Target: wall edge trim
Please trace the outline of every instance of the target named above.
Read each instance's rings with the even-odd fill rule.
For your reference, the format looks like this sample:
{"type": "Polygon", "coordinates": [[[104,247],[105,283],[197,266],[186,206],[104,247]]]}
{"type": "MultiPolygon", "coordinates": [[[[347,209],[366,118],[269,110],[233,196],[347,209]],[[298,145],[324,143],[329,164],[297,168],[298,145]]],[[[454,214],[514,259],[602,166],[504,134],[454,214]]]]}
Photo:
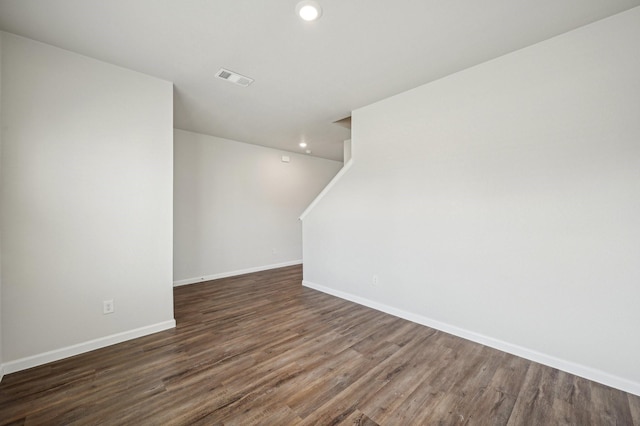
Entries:
{"type": "Polygon", "coordinates": [[[344,165],[325,187],[314,199],[299,217],[299,220],[303,220],[327,194],[347,172],[353,165],[353,157],[348,161],[344,165]]]}
{"type": "Polygon", "coordinates": [[[0,367],[0,371],[4,370],[4,374],[9,374],[63,359],[95,350],[141,337],[170,329],[176,327],[176,320],[170,320],[114,334],[80,343],[50,351],[3,363],[0,367]]]}
{"type": "Polygon", "coordinates": [[[275,264],[266,265],[221,273],[178,280],[173,282],[174,287],[193,284],[208,281],[251,273],[256,272],[302,264],[302,259],[299,259],[275,264]]]}
{"type": "Polygon", "coordinates": [[[305,280],[301,284],[306,287],[380,311],[415,323],[433,328],[465,339],[474,342],[554,368],[614,388],[636,395],[640,397],[640,383],[636,382],[596,369],[587,366],[562,359],[524,347],[494,338],[446,323],[400,309],[359,296],[305,280]]]}

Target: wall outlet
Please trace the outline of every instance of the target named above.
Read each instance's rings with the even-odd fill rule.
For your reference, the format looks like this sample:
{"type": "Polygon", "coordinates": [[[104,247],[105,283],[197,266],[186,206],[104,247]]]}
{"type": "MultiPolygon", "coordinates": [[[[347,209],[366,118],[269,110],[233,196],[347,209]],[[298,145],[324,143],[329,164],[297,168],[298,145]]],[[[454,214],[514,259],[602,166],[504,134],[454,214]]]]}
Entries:
{"type": "Polygon", "coordinates": [[[373,286],[378,286],[379,284],[379,278],[377,274],[374,274],[372,277],[372,281],[371,281],[373,286]]]}
{"type": "Polygon", "coordinates": [[[114,301],[112,298],[111,300],[107,300],[103,301],[103,314],[109,314],[114,313],[115,310],[114,305],[114,301]]]}

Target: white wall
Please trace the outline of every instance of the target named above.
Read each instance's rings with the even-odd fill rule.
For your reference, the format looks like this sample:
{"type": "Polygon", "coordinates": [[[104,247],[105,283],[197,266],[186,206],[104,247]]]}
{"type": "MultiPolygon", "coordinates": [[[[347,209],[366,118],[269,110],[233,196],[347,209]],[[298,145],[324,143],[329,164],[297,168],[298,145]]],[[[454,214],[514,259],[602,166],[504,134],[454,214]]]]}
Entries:
{"type": "MultiPolygon", "coordinates": [[[[2,272],[1,268],[2,262],[2,241],[1,226],[0,229],[0,381],[2,380],[4,373],[2,351],[2,342],[3,338],[2,325],[2,272]]],[[[2,122],[1,101],[0,103],[0,193],[1,195],[2,181],[1,179],[2,175],[2,122]]],[[[0,100],[2,97],[2,42],[3,34],[4,33],[0,32],[0,100]]],[[[1,222],[1,207],[0,209],[0,224],[1,222]]]]}
{"type": "Polygon", "coordinates": [[[349,139],[350,140],[345,140],[343,143],[343,160],[345,164],[351,160],[352,156],[352,151],[351,140],[349,139]]]}
{"type": "Polygon", "coordinates": [[[312,200],[341,167],[343,163],[238,142],[176,129],[174,135],[175,166],[174,223],[174,279],[177,284],[182,284],[300,262],[302,256],[301,227],[298,217],[312,200]],[[282,155],[290,156],[290,163],[281,162],[282,155]]]}
{"type": "Polygon", "coordinates": [[[8,372],[173,326],[172,267],[172,84],[167,82],[33,41],[4,33],[2,53],[2,194],[2,322],[4,367],[8,372]],[[114,298],[116,313],[103,316],[102,301],[114,298]]]}
{"type": "Polygon", "coordinates": [[[640,49],[640,7],[355,111],[353,113],[354,164],[349,171],[304,219],[304,283],[534,359],[640,394],[640,285],[640,49]],[[371,285],[374,273],[379,276],[379,286],[371,285]]]}

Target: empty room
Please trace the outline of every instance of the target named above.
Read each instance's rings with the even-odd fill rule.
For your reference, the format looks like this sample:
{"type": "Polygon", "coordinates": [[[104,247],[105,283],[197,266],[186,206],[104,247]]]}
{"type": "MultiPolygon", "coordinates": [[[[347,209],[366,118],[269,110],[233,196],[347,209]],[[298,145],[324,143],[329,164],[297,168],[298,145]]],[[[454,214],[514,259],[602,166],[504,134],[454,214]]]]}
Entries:
{"type": "Polygon", "coordinates": [[[0,0],[0,425],[560,425],[640,425],[640,0],[490,1],[369,0],[0,0]]]}

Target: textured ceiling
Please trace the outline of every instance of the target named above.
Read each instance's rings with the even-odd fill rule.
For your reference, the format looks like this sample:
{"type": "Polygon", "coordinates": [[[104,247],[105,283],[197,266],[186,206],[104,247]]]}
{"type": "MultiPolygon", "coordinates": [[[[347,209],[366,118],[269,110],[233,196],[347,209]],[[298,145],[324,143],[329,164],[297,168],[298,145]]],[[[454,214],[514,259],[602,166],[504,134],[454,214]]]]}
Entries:
{"type": "Polygon", "coordinates": [[[323,8],[323,17],[317,22],[304,22],[295,15],[296,0],[0,0],[0,29],[174,82],[174,126],[181,129],[298,152],[299,141],[306,141],[314,155],[338,160],[342,159],[342,140],[349,138],[349,130],[331,123],[350,115],[352,110],[638,5],[640,0],[445,0],[318,0],[323,8]],[[217,79],[213,76],[221,66],[256,79],[250,87],[242,88],[217,79]]]}

